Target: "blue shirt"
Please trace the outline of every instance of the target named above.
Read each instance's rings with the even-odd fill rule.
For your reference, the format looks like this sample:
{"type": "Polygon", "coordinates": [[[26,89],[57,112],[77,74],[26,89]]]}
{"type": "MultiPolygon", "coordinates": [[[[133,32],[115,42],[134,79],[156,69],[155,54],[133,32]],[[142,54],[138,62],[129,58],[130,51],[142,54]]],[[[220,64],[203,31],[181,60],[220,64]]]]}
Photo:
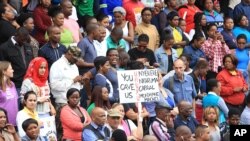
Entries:
{"type": "Polygon", "coordinates": [[[228,117],[228,110],[229,112],[227,105],[226,105],[224,100],[219,96],[216,93],[212,92],[207,92],[209,93],[205,96],[204,97],[202,101],[203,108],[209,107],[210,106],[214,106],[218,108],[220,113],[219,114],[219,122],[221,123],[226,121],[226,117],[228,117]]]}
{"type": "MultiPolygon", "coordinates": [[[[242,1],[242,2],[235,6],[233,13],[233,17],[234,19],[242,14],[246,15],[248,19],[249,22],[250,20],[250,4],[248,4],[242,1]]],[[[250,25],[249,23],[248,29],[250,30],[250,25]]]]}
{"type": "Polygon", "coordinates": [[[238,69],[247,70],[249,59],[249,51],[248,49],[244,49],[242,50],[238,48],[236,48],[235,53],[235,55],[238,60],[237,70],[238,69]]]}
{"type": "Polygon", "coordinates": [[[250,108],[247,106],[246,106],[241,115],[240,121],[241,125],[250,125],[250,108]]]}
{"type": "MultiPolygon", "coordinates": [[[[235,28],[234,26],[233,33],[234,35],[237,39],[237,36],[241,34],[245,34],[247,38],[247,43],[250,43],[250,33],[248,29],[246,28],[244,28],[237,26],[235,28]]],[[[249,8],[250,10],[250,7],[249,8]]]]}
{"type": "Polygon", "coordinates": [[[219,32],[223,30],[223,23],[224,19],[223,18],[220,14],[213,10],[213,15],[212,15],[207,11],[205,9],[204,13],[206,17],[207,23],[208,24],[209,24],[213,23],[217,25],[218,29],[219,32]]]}
{"type": "MultiPolygon", "coordinates": [[[[81,54],[84,61],[88,63],[93,63],[95,58],[97,57],[97,53],[94,46],[93,41],[92,41],[88,39],[90,38],[86,37],[84,38],[79,42],[77,46],[81,49],[81,53],[83,54],[81,54]]],[[[87,71],[91,69],[92,68],[86,67],[82,68],[79,68],[79,73],[82,74],[87,72],[87,71]]]]}
{"type": "Polygon", "coordinates": [[[236,39],[232,32],[229,32],[225,30],[222,30],[221,33],[226,43],[230,50],[231,49],[236,49],[237,48],[236,39]]]}
{"type": "Polygon", "coordinates": [[[183,125],[184,125],[190,128],[191,132],[194,133],[196,128],[198,125],[199,124],[197,120],[192,116],[188,117],[187,121],[183,121],[179,115],[178,115],[174,121],[174,127],[175,129],[180,126],[183,125]]]}
{"type": "Polygon", "coordinates": [[[57,44],[59,45],[55,48],[53,48],[49,42],[47,43],[41,47],[38,51],[38,56],[41,57],[45,58],[47,60],[49,68],[50,68],[52,64],[60,58],[61,58],[61,56],[67,52],[67,50],[65,46],[61,44],[57,44]]]}
{"type": "Polygon", "coordinates": [[[111,23],[112,22],[114,22],[114,18],[113,9],[118,6],[121,6],[122,8],[122,0],[100,0],[100,12],[106,15],[108,15],[112,17],[111,23]]]}
{"type": "Polygon", "coordinates": [[[189,55],[191,59],[190,64],[190,68],[194,68],[200,57],[201,58],[206,58],[205,54],[200,48],[196,48],[191,45],[190,46],[186,46],[183,51],[183,54],[185,54],[189,55]]]}
{"type": "Polygon", "coordinates": [[[166,80],[163,85],[163,87],[169,89],[174,95],[174,99],[176,104],[180,103],[179,102],[184,100],[189,102],[192,103],[194,98],[198,95],[197,94],[193,80],[193,78],[191,76],[187,75],[184,74],[184,78],[181,82],[177,77],[175,73],[172,79],[172,77],[171,77],[166,80]],[[170,88],[171,82],[169,82],[173,80],[174,82],[173,88],[174,89],[170,88]]]}
{"type": "MultiPolygon", "coordinates": [[[[82,137],[84,140],[82,141],[97,141],[98,139],[98,138],[93,131],[88,129],[84,129],[83,132],[82,137]]],[[[94,122],[89,123],[96,129],[98,129],[99,132],[106,138],[108,138],[103,141],[109,141],[109,138],[111,137],[105,137],[105,133],[104,132],[105,126],[99,127],[98,128],[98,124],[97,126],[94,122]]]]}
{"type": "MultiPolygon", "coordinates": [[[[168,63],[169,65],[168,59],[168,55],[166,53],[164,48],[163,47],[162,45],[160,48],[156,49],[154,55],[155,53],[155,56],[156,62],[160,64],[159,70],[160,68],[161,73],[167,74],[168,72],[168,66],[169,68],[168,63]]],[[[175,49],[171,48],[172,56],[173,63],[176,59],[178,59],[177,51],[175,49]]]]}

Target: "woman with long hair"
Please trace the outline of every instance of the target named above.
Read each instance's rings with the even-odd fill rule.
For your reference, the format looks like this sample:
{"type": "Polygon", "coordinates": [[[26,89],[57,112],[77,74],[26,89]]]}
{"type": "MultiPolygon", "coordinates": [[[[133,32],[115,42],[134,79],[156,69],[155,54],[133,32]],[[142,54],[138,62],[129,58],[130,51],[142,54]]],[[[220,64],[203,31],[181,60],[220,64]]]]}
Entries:
{"type": "Polygon", "coordinates": [[[109,96],[107,88],[102,86],[95,86],[93,89],[92,94],[91,101],[89,106],[87,110],[90,115],[92,111],[95,107],[100,107],[106,110],[107,110],[111,108],[111,105],[109,101],[109,96]]]}
{"type": "Polygon", "coordinates": [[[194,17],[194,22],[195,26],[193,30],[192,28],[189,33],[189,36],[192,41],[194,35],[197,34],[202,35],[206,40],[207,35],[206,37],[206,23],[207,23],[205,14],[201,12],[199,12],[195,14],[194,17]]]}
{"type": "Polygon", "coordinates": [[[17,103],[18,96],[15,85],[14,84],[10,79],[13,77],[13,72],[14,72],[10,63],[6,61],[0,61],[0,106],[8,111],[9,123],[13,124],[12,125],[16,126],[16,117],[18,110],[18,101],[17,103]]]}
{"type": "Polygon", "coordinates": [[[50,114],[55,116],[56,112],[54,107],[51,103],[50,98],[50,88],[48,82],[48,73],[49,75],[48,68],[48,64],[46,60],[44,58],[40,57],[35,57],[30,63],[23,81],[20,94],[21,93],[23,96],[26,92],[30,91],[34,91],[36,94],[38,103],[36,107],[36,111],[38,112],[40,118],[50,116],[50,114]]]}

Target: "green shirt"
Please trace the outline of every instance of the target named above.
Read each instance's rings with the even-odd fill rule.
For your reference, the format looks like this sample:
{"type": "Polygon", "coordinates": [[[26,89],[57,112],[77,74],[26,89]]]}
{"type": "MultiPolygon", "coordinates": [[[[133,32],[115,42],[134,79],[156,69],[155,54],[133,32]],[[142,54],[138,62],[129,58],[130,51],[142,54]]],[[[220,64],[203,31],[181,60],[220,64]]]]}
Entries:
{"type": "Polygon", "coordinates": [[[77,12],[82,16],[86,15],[93,16],[94,16],[93,8],[94,0],[77,0],[76,5],[77,12]]]}
{"type": "Polygon", "coordinates": [[[92,111],[95,107],[95,103],[93,103],[90,105],[89,106],[87,109],[88,114],[91,115],[92,111]]]}
{"type": "Polygon", "coordinates": [[[111,36],[110,36],[105,40],[107,41],[107,45],[108,49],[112,48],[116,48],[120,47],[125,49],[126,45],[126,43],[124,39],[121,39],[118,44],[114,43],[112,39],[111,40],[111,36]]]}

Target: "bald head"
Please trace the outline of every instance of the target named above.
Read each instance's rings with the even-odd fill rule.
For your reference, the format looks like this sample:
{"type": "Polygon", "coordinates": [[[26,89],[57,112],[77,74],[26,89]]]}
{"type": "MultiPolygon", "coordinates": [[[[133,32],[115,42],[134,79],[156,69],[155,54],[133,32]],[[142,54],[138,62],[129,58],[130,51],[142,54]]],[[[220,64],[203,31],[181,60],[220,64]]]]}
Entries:
{"type": "Polygon", "coordinates": [[[181,101],[178,103],[178,108],[180,109],[184,107],[187,107],[191,105],[188,101],[183,101],[185,100],[181,101]]]}
{"type": "Polygon", "coordinates": [[[182,125],[182,126],[177,127],[176,132],[175,140],[178,141],[186,140],[191,138],[192,137],[192,133],[190,129],[186,126],[182,125]]]}
{"type": "Polygon", "coordinates": [[[183,79],[184,69],[185,71],[185,64],[184,63],[181,59],[177,59],[174,63],[174,69],[176,74],[179,79],[183,79]]]}
{"type": "Polygon", "coordinates": [[[187,118],[191,115],[193,111],[193,107],[192,107],[191,103],[190,103],[187,101],[180,101],[178,104],[179,115],[183,118],[187,118]]]}
{"type": "Polygon", "coordinates": [[[142,141],[158,141],[156,137],[152,135],[148,135],[144,136],[142,141]]]}
{"type": "Polygon", "coordinates": [[[92,121],[96,124],[101,126],[105,124],[106,120],[106,114],[104,109],[99,107],[95,107],[92,111],[91,116],[92,121]]]}

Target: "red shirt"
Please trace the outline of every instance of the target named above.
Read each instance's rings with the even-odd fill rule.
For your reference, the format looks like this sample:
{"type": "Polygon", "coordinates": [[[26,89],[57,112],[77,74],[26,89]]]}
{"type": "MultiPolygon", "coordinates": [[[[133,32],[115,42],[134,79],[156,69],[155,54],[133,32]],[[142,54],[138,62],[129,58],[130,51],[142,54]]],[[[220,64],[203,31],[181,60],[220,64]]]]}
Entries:
{"type": "Polygon", "coordinates": [[[228,70],[224,69],[220,72],[219,72],[216,79],[221,83],[221,90],[220,95],[224,100],[227,103],[237,106],[237,105],[241,105],[244,101],[245,95],[243,91],[239,92],[235,92],[232,90],[237,87],[248,88],[248,86],[244,79],[242,74],[241,72],[237,70],[236,73],[236,75],[232,75],[228,70]]]}
{"type": "Polygon", "coordinates": [[[52,25],[52,21],[50,17],[48,16],[47,12],[44,11],[42,6],[37,6],[39,7],[36,7],[33,14],[34,18],[35,29],[34,38],[39,42],[40,46],[44,45],[46,43],[45,36],[46,31],[48,28],[48,27],[52,25]]]}
{"type": "Polygon", "coordinates": [[[126,20],[132,22],[132,23],[134,27],[135,28],[141,18],[141,12],[144,7],[143,3],[139,1],[136,2],[132,0],[123,0],[123,6],[126,11],[126,20]]]}
{"type": "Polygon", "coordinates": [[[186,26],[186,32],[189,33],[192,28],[193,30],[195,25],[194,22],[194,16],[197,12],[201,12],[199,8],[195,6],[190,6],[186,4],[186,5],[181,6],[178,11],[178,13],[180,17],[181,18],[185,20],[187,25],[186,26]]]}

